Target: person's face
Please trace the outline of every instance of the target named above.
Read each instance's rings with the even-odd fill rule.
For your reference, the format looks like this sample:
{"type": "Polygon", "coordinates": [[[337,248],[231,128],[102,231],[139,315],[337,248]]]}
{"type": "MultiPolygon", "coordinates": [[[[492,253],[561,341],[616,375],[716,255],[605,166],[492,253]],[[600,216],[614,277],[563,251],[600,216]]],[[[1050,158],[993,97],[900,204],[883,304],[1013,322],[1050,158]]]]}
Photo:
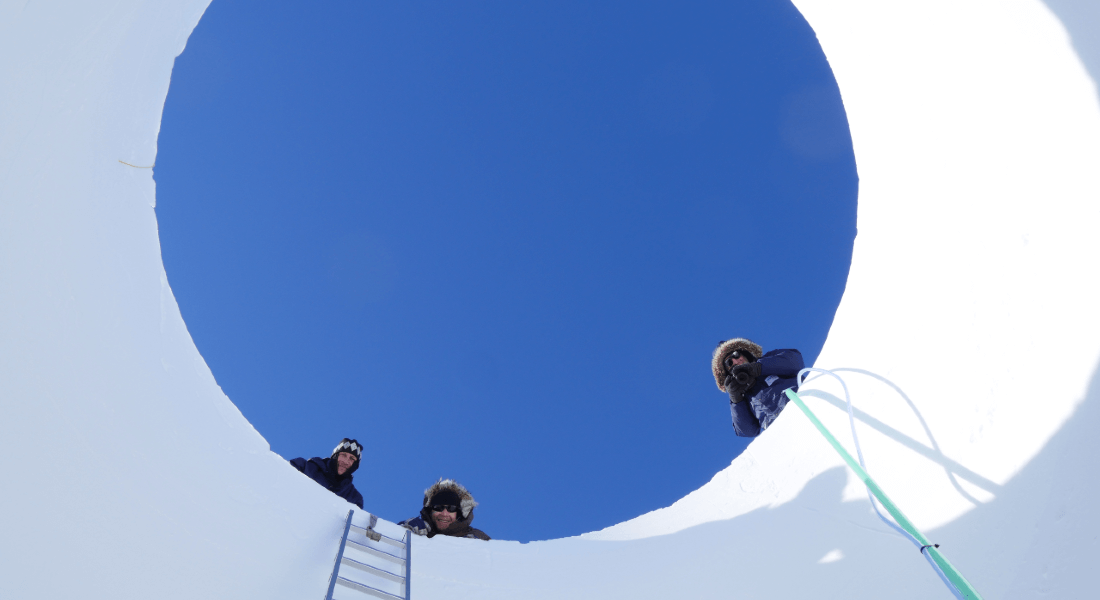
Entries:
{"type": "Polygon", "coordinates": [[[747,363],[748,361],[745,356],[742,355],[737,358],[729,357],[727,359],[727,363],[732,370],[733,365],[734,366],[747,363]]]}
{"type": "Polygon", "coordinates": [[[354,455],[348,452],[340,452],[337,457],[337,471],[338,475],[342,475],[348,471],[354,464],[357,459],[354,455]]]}
{"type": "Polygon", "coordinates": [[[448,529],[455,521],[457,517],[457,507],[448,506],[442,507],[433,507],[432,516],[438,529],[442,531],[448,529]],[[441,508],[443,510],[434,510],[437,508],[441,508]],[[453,511],[449,509],[456,509],[453,511]]]}

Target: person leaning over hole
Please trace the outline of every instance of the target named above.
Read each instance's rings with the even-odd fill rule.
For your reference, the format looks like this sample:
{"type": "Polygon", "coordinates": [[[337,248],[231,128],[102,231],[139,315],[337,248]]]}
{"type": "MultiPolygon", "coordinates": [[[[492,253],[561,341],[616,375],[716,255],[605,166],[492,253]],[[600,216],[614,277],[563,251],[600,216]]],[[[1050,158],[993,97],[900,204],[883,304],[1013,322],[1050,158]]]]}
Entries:
{"type": "Polygon", "coordinates": [[[360,464],[362,449],[361,445],[354,439],[344,438],[333,451],[329,458],[314,457],[308,460],[300,457],[289,461],[292,466],[330,491],[362,509],[363,505],[363,498],[352,482],[354,473],[360,464]]]}
{"type": "Polygon", "coordinates": [[[788,402],[785,389],[796,388],[796,377],[799,371],[804,368],[804,361],[800,351],[793,349],[781,349],[763,353],[762,347],[743,337],[720,342],[712,355],[712,371],[719,389],[729,395],[733,426],[736,435],[744,437],[756,437],[775,420],[788,402]]]}
{"type": "Polygon", "coordinates": [[[450,536],[487,540],[491,538],[482,531],[469,526],[473,519],[473,510],[478,504],[464,486],[450,479],[441,479],[425,490],[423,504],[419,516],[397,523],[416,534],[431,538],[438,534],[450,536]]]}

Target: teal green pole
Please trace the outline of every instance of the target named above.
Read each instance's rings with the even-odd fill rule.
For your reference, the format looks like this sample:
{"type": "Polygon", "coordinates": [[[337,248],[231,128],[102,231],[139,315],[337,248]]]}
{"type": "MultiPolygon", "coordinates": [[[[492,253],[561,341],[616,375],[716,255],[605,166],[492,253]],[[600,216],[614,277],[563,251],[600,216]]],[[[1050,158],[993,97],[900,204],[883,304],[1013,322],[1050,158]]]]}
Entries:
{"type": "Polygon", "coordinates": [[[862,467],[839,442],[792,389],[787,389],[786,394],[804,413],[820,432],[834,448],[901,527],[916,539],[928,553],[951,583],[968,599],[981,600],[981,596],[963,576],[923,534],[915,527],[862,467]]]}

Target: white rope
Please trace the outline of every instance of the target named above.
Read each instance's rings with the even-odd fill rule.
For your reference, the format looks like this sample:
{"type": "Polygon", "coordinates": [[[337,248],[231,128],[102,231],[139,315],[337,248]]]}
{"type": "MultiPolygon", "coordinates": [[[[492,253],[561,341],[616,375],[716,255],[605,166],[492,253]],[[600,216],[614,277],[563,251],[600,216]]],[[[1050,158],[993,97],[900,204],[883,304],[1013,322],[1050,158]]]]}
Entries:
{"type": "MultiPolygon", "coordinates": [[[[815,372],[830,375],[840,382],[844,391],[846,405],[853,439],[859,464],[865,472],[869,473],[863,455],[856,430],[852,403],[848,389],[843,379],[835,373],[826,369],[812,368],[803,368],[796,377],[796,382],[799,390],[804,383],[803,377],[811,372],[815,372]]],[[[868,498],[878,517],[885,523],[920,548],[921,544],[918,540],[898,525],[893,519],[887,518],[879,508],[878,501],[867,487],[868,498]]],[[[966,600],[950,581],[928,553],[921,552],[943,582],[959,600],[966,600]]]]}

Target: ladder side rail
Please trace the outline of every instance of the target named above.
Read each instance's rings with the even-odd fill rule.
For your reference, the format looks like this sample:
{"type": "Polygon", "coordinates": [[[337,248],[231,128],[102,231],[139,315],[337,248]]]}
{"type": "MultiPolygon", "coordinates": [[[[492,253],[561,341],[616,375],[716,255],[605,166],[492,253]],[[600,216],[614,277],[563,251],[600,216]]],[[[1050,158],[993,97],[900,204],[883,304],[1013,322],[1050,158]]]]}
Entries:
{"type": "Polygon", "coordinates": [[[413,535],[412,531],[408,530],[405,535],[405,548],[406,552],[405,565],[405,596],[404,600],[410,600],[411,594],[411,543],[413,535]]]}
{"type": "Polygon", "coordinates": [[[333,571],[330,577],[330,580],[325,600],[332,600],[335,587],[338,578],[338,574],[342,560],[345,547],[347,542],[347,538],[350,530],[351,520],[354,509],[348,511],[346,519],[345,526],[338,552],[335,559],[333,571]]]}

